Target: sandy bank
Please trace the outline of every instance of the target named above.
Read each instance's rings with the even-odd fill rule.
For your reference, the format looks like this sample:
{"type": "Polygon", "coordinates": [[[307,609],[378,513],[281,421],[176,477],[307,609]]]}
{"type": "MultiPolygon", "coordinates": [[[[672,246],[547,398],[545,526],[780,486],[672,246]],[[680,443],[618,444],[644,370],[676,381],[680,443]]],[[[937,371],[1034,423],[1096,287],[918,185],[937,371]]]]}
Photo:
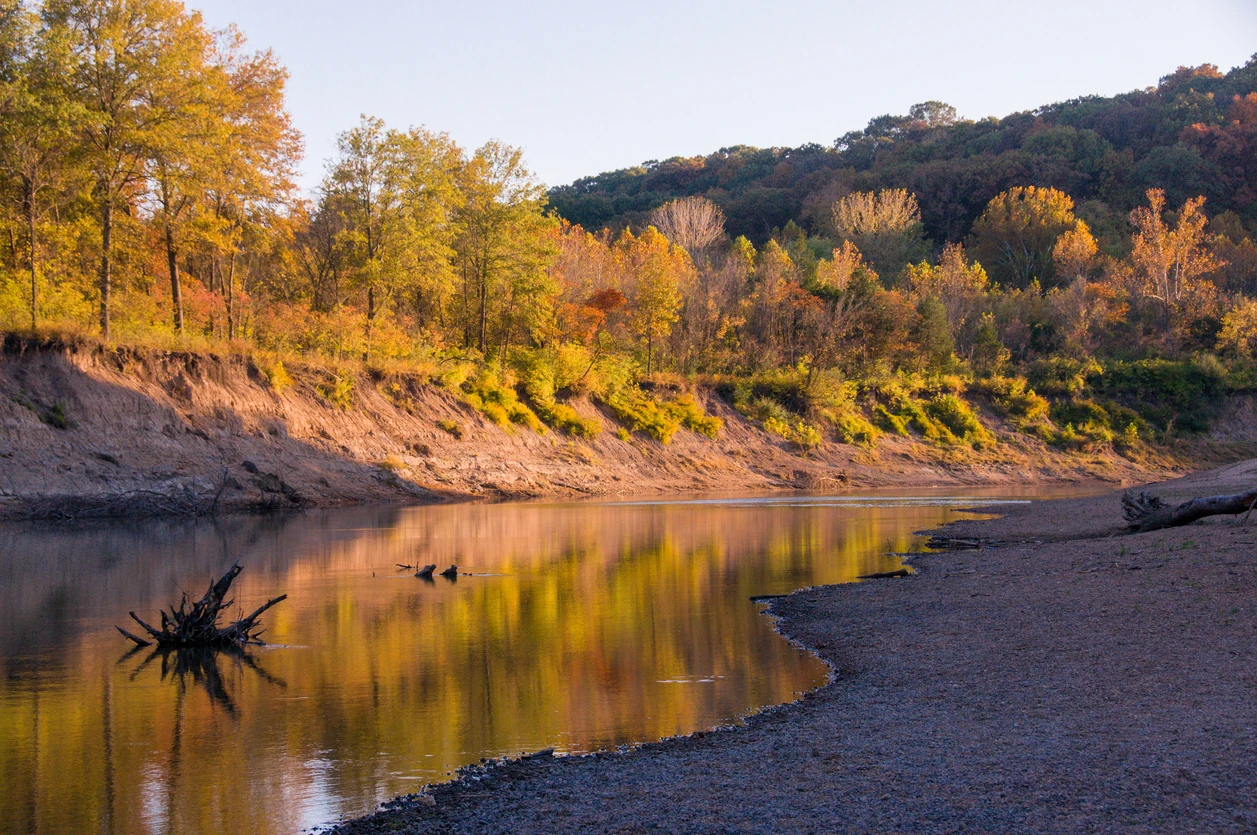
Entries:
{"type": "MultiPolygon", "coordinates": [[[[335,405],[325,393],[335,382],[327,368],[291,367],[292,385],[277,390],[250,356],[129,349],[89,343],[37,342],[9,336],[0,352],[0,518],[200,513],[350,504],[727,490],[820,489],[905,485],[932,486],[1086,480],[1132,483],[1172,471],[1179,465],[1171,456],[1157,456],[1138,464],[1107,451],[1091,454],[1061,452],[984,416],[1000,442],[983,453],[890,436],[872,451],[833,442],[806,456],[746,420],[711,392],[697,392],[707,410],[725,420],[725,430],[714,440],[683,430],[667,447],[638,433],[622,441],[612,416],[595,404],[578,398],[573,407],[604,427],[596,439],[579,440],[552,432],[542,435],[523,428],[501,429],[445,389],[405,376],[375,377],[363,372],[352,378],[352,402],[335,405]]],[[[1234,460],[1252,439],[1246,436],[1192,449],[1217,461],[1234,460]]]]}
{"type": "MultiPolygon", "coordinates": [[[[981,549],[930,554],[916,560],[917,574],[909,578],[807,590],[772,603],[784,633],[814,649],[834,667],[836,681],[794,704],[753,717],[746,726],[589,758],[540,757],[468,772],[457,782],[396,803],[391,810],[347,824],[341,832],[1084,832],[1253,832],[1257,827],[1257,528],[1218,518],[1186,528],[1122,536],[1117,494],[1019,507],[997,522],[963,522],[946,533],[985,540],[981,549]]],[[[1170,497],[1219,492],[1257,480],[1257,461],[1167,483],[1161,490],[1170,497]]]]}

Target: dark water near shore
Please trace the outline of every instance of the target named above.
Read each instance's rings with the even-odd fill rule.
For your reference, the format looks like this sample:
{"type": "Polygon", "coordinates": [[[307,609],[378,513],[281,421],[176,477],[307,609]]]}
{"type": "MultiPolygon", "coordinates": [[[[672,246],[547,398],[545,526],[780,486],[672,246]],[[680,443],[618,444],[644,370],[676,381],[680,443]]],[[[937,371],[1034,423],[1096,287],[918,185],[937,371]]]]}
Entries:
{"type": "Polygon", "coordinates": [[[148,522],[61,528],[0,527],[0,832],[290,832],[362,813],[480,759],[553,747],[564,754],[597,750],[728,724],[763,706],[786,702],[827,680],[824,665],[780,637],[750,598],[899,568],[898,553],[922,546],[914,532],[953,519],[979,492],[901,496],[810,496],[575,504],[509,504],[334,511],[289,518],[233,518],[196,522],[148,522]],[[150,616],[185,590],[193,597],[237,558],[246,568],[232,591],[245,609],[285,591],[290,598],[265,616],[270,646],[231,656],[181,657],[132,649],[112,627],[127,624],[127,611],[150,616]],[[453,563],[476,575],[425,583],[394,564],[453,563]]]}

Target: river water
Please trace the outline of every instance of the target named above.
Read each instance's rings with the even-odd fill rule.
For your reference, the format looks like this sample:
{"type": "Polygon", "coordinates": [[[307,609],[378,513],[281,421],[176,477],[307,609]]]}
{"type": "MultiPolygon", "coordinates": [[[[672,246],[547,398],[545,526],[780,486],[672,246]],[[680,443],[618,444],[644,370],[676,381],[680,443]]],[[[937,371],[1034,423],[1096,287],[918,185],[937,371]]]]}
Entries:
{"type": "Polygon", "coordinates": [[[780,637],[750,596],[842,582],[900,566],[897,553],[921,548],[916,531],[949,521],[979,493],[898,495],[787,496],[603,503],[470,505],[329,511],[296,516],[0,528],[0,831],[16,833],[294,832],[372,810],[381,801],[448,778],[461,765],[553,747],[560,753],[589,752],[729,724],[764,706],[787,702],[827,680],[823,663],[780,637]],[[267,646],[232,655],[182,656],[133,648],[112,626],[132,627],[128,610],[151,621],[184,590],[195,598],[236,559],[245,567],[232,592],[245,610],[283,592],[289,598],[265,616],[267,646]],[[425,582],[398,565],[458,564],[463,577],[425,582]]]}

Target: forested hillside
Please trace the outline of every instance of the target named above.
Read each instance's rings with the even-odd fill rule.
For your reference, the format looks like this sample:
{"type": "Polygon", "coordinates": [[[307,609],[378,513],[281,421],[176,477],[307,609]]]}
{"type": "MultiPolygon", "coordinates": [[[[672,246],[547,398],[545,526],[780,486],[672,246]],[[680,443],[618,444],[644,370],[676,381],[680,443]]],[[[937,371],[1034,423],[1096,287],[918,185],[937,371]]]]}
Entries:
{"type": "MultiPolygon", "coordinates": [[[[830,148],[738,150],[603,175],[546,194],[518,149],[494,140],[472,151],[434,128],[389,126],[369,116],[343,132],[318,190],[303,197],[291,183],[302,145],[285,108],[286,71],[269,51],[250,52],[240,32],[215,30],[176,0],[48,0],[0,3],[0,330],[75,334],[115,345],[250,353],[277,398],[293,385],[294,363],[310,365],[319,398],[347,410],[372,386],[405,410],[409,397],[395,375],[427,379],[508,430],[590,437],[604,425],[573,407],[589,398],[617,422],[619,440],[667,442],[680,430],[716,437],[723,424],[705,413],[695,389],[704,386],[801,455],[830,440],[873,447],[884,433],[913,437],[941,449],[989,448],[993,419],[1058,448],[1133,450],[1176,434],[1205,431],[1223,395],[1254,388],[1257,341],[1257,62],[1223,75],[1211,67],[1178,71],[1154,89],[1108,99],[1082,99],[999,120],[963,123],[947,105],[927,102],[904,117],[880,117],[830,148]]],[[[62,427],[58,404],[22,397],[21,405],[62,427]]]]}
{"type": "Polygon", "coordinates": [[[1107,251],[1121,250],[1126,237],[1125,219],[1151,187],[1163,189],[1171,206],[1204,194],[1213,213],[1235,212],[1251,234],[1257,229],[1257,101],[1257,59],[1223,74],[1214,65],[1181,69],[1163,78],[1157,86],[1108,98],[1089,96],[998,119],[959,120],[953,107],[935,101],[914,106],[907,116],[878,116],[864,129],[837,138],[832,145],[809,144],[796,148],[728,147],[704,157],[675,158],[593,176],[550,190],[550,203],[561,216],[588,229],[640,227],[650,210],[672,199],[698,195],[710,199],[722,209],[730,235],[744,235],[758,246],[791,221],[811,236],[835,238],[830,205],[850,192],[902,188],[916,194],[927,238],[937,247],[963,240],[989,201],[1011,187],[1032,185],[1059,189],[1074,198],[1078,215],[1088,223],[1107,251]]]}

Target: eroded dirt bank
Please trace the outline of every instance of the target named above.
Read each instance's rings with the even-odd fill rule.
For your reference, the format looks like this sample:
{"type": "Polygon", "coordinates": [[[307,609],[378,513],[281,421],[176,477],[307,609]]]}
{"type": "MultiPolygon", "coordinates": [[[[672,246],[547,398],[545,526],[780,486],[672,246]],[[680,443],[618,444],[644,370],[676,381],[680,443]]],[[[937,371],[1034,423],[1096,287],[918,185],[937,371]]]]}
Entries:
{"type": "MultiPolygon", "coordinates": [[[[1253,832],[1257,827],[1257,528],[1227,517],[1184,528],[1129,536],[1121,534],[1119,493],[1093,498],[1027,505],[996,521],[959,523],[946,534],[985,540],[981,549],[922,555],[909,578],[806,590],[772,604],[783,632],[819,652],[835,669],[836,681],[794,704],[755,716],[745,728],[712,732],[619,753],[577,758],[537,757],[468,772],[458,781],[397,802],[391,810],[344,825],[340,833],[411,832],[1253,832]]],[[[1230,490],[1257,482],[1257,462],[1252,461],[1162,485],[1168,499],[1230,490]]]]}
{"type": "MultiPolygon", "coordinates": [[[[716,441],[682,430],[668,447],[638,434],[621,441],[612,417],[587,400],[573,403],[584,416],[598,418],[605,430],[590,441],[497,427],[446,390],[410,379],[355,377],[351,404],[335,405],[325,393],[335,381],[324,368],[291,368],[292,384],[277,390],[249,356],[107,348],[96,344],[38,343],[10,336],[0,352],[0,518],[185,513],[376,502],[420,502],[459,499],[715,490],[824,489],[862,486],[988,484],[1091,479],[1130,483],[1175,469],[1169,458],[1138,465],[1112,453],[1062,453],[987,419],[1001,437],[992,450],[947,449],[915,440],[885,437],[874,452],[831,442],[807,457],[742,418],[718,397],[698,392],[706,408],[724,419],[727,427],[716,441]],[[458,434],[440,428],[441,421],[457,423],[458,434]]],[[[1219,457],[1236,457],[1230,446],[1215,451],[1219,457]]]]}

